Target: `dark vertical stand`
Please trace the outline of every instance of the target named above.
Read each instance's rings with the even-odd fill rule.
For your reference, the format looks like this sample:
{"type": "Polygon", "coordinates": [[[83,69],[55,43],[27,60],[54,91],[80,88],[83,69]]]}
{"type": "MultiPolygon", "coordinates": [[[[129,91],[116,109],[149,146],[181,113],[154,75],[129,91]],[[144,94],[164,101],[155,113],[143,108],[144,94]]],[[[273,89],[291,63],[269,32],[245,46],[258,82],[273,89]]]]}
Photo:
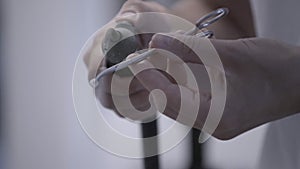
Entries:
{"type": "MultiPolygon", "coordinates": [[[[4,8],[4,4],[2,0],[0,0],[0,148],[2,148],[2,136],[3,124],[2,120],[3,116],[2,111],[3,111],[2,106],[3,101],[2,99],[3,85],[2,81],[4,77],[2,74],[4,70],[3,69],[3,65],[2,65],[4,60],[3,55],[4,57],[4,41],[3,37],[4,25],[4,11],[3,13],[4,8]]],[[[0,152],[0,159],[2,154],[1,153],[1,149],[0,152]]],[[[1,167],[1,162],[0,164],[0,169],[1,167]]]]}
{"type": "Polygon", "coordinates": [[[203,160],[202,155],[202,144],[199,144],[198,141],[199,136],[201,132],[201,131],[196,129],[192,129],[191,132],[191,138],[192,136],[191,142],[191,146],[192,160],[191,165],[189,169],[201,169],[203,168],[202,163],[203,160]]]}
{"type": "Polygon", "coordinates": [[[4,60],[3,55],[4,57],[4,41],[3,37],[4,27],[3,29],[4,23],[4,17],[3,19],[4,14],[3,9],[4,11],[4,4],[2,0],[0,0],[0,168],[5,168],[5,165],[6,163],[3,158],[4,158],[4,154],[3,150],[4,146],[3,145],[3,141],[4,139],[2,134],[4,133],[3,130],[4,127],[3,122],[3,116],[4,111],[2,105],[3,107],[3,96],[2,94],[4,85],[2,79],[3,81],[4,76],[2,74],[4,70],[3,69],[3,65],[2,65],[4,60]]]}
{"type": "MultiPolygon", "coordinates": [[[[136,46],[135,43],[134,38],[131,37],[126,39],[129,41],[122,41],[118,43],[118,44],[114,46],[115,50],[113,49],[109,51],[106,55],[107,58],[114,58],[112,59],[107,59],[106,62],[107,67],[110,67],[114,65],[123,60],[122,56],[118,55],[118,52],[123,54],[125,57],[134,52],[136,49],[129,47],[136,46]],[[128,43],[132,45],[133,46],[127,45],[125,45],[128,43]],[[110,60],[114,61],[115,62],[110,62],[110,60]]],[[[152,139],[151,141],[147,140],[144,139],[143,145],[144,157],[144,163],[145,169],[159,169],[159,160],[158,155],[150,156],[152,157],[146,157],[150,154],[158,154],[158,140],[154,140],[152,139]]],[[[157,136],[157,121],[155,120],[150,122],[141,124],[141,130],[142,136],[143,138],[147,138],[155,136],[157,136]]],[[[130,70],[125,68],[124,70],[118,71],[119,74],[125,76],[129,74],[130,70]]]]}
{"type": "MultiPolygon", "coordinates": [[[[143,138],[154,137],[152,136],[157,136],[157,121],[155,120],[148,123],[142,123],[141,126],[142,130],[142,134],[143,138]]],[[[157,155],[153,156],[144,158],[144,163],[145,169],[159,169],[159,156],[157,155]]],[[[147,142],[145,141],[143,142],[143,146],[144,154],[146,155],[150,152],[154,152],[156,155],[158,151],[158,140],[155,140],[151,142],[147,142]]]]}

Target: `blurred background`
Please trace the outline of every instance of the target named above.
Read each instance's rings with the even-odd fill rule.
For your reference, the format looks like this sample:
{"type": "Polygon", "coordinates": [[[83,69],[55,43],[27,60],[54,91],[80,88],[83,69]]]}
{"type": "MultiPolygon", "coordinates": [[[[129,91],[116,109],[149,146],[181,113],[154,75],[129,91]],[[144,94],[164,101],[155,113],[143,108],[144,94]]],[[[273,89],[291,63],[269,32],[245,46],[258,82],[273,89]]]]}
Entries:
{"type": "MultiPolygon", "coordinates": [[[[0,94],[1,98],[0,111],[1,118],[0,159],[0,169],[94,169],[98,168],[113,169],[129,169],[134,168],[143,169],[142,160],[122,158],[111,154],[101,149],[90,140],[81,128],[74,110],[72,100],[72,75],[75,62],[81,48],[92,33],[109,21],[117,12],[124,1],[119,0],[24,0],[2,0],[0,6],[0,23],[1,81],[0,94]]],[[[265,125],[227,142],[212,139],[203,145],[203,167],[215,169],[254,169],[258,160],[265,130],[265,125]]],[[[185,169],[190,161],[189,150],[190,141],[186,139],[178,147],[162,156],[162,168],[169,169],[185,169]]],[[[166,0],[163,4],[169,4],[166,0]]]]}

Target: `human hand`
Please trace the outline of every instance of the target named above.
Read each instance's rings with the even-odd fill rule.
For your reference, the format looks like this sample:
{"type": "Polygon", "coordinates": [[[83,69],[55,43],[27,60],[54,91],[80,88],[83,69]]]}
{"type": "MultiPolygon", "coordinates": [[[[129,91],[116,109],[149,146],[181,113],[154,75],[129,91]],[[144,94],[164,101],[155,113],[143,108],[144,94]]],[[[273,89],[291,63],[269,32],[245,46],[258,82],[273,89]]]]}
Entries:
{"type": "MultiPolygon", "coordinates": [[[[166,8],[159,4],[155,2],[144,2],[140,0],[129,0],[124,3],[122,7],[116,16],[108,23],[96,32],[91,41],[89,45],[88,43],[89,49],[88,47],[86,51],[84,51],[84,61],[88,69],[88,79],[90,80],[95,77],[100,68],[100,62],[103,60],[104,56],[103,51],[101,50],[103,42],[104,39],[107,32],[110,28],[114,28],[119,22],[126,21],[130,22],[137,30],[142,29],[146,29],[141,26],[145,25],[149,26],[149,24],[143,24],[143,20],[140,19],[140,20],[135,17],[136,12],[137,13],[144,12],[154,12],[169,13],[170,11],[166,8]]],[[[148,40],[145,40],[145,42],[140,42],[143,44],[148,44],[148,42],[146,41],[149,41],[151,37],[147,37],[148,40]]],[[[160,21],[155,21],[158,22],[162,22],[160,21]]],[[[140,40],[143,41],[143,39],[140,40]]]]}
{"type": "MultiPolygon", "coordinates": [[[[218,53],[224,67],[226,75],[227,92],[225,109],[221,120],[218,126],[212,135],[220,139],[230,139],[260,125],[297,113],[299,110],[299,100],[300,94],[288,88],[300,89],[297,80],[300,77],[295,69],[300,66],[290,61],[296,56],[294,47],[272,40],[257,38],[251,38],[253,39],[228,40],[210,40],[218,53]]],[[[201,130],[206,119],[211,100],[210,82],[206,73],[205,73],[203,64],[191,49],[187,48],[177,40],[170,37],[158,34],[154,36],[151,42],[151,47],[163,49],[175,53],[187,64],[194,73],[198,82],[201,99],[199,114],[193,126],[201,130]]],[[[184,86],[186,92],[185,96],[181,96],[178,89],[178,85],[172,83],[162,76],[158,78],[159,72],[145,71],[136,78],[149,90],[153,90],[162,86],[169,103],[163,113],[176,120],[178,109],[178,105],[183,98],[186,103],[192,102],[193,94],[188,86],[184,86]],[[155,75],[156,78],[150,78],[155,75]]],[[[200,47],[206,40],[202,38],[180,35],[175,36],[183,41],[190,44],[195,47],[200,47]]],[[[222,73],[218,69],[214,69],[212,65],[206,65],[209,69],[213,69],[212,73],[219,83],[224,83],[224,80],[218,75],[222,73]]],[[[147,67],[148,63],[145,61],[130,67],[133,72],[141,67],[147,67]]],[[[208,53],[206,49],[202,49],[204,53],[208,53]]],[[[219,88],[220,91],[225,89],[219,88]]]]}
{"type": "MultiPolygon", "coordinates": [[[[144,19],[138,18],[136,13],[145,12],[154,12],[167,13],[170,11],[161,5],[155,2],[145,2],[138,0],[129,0],[125,2],[120,11],[111,21],[96,33],[88,48],[84,53],[84,61],[88,69],[88,77],[89,81],[95,77],[100,72],[107,68],[105,63],[104,54],[102,50],[101,50],[104,38],[106,34],[108,29],[115,27],[119,23],[124,21],[128,22],[134,26],[137,31],[141,30],[145,31],[145,29],[151,32],[156,28],[148,24],[144,24],[144,19]],[[143,26],[148,25],[147,29],[143,26]]],[[[109,75],[100,80],[99,85],[96,89],[95,87],[96,96],[105,107],[114,110],[119,114],[120,114],[113,103],[111,93],[111,85],[112,75],[109,75]]],[[[133,104],[138,110],[146,110],[149,106],[148,98],[144,97],[150,93],[139,83],[137,79],[134,79],[131,84],[130,90],[129,94],[133,104]]],[[[139,41],[142,46],[148,45],[152,35],[139,35],[139,41]]],[[[122,90],[123,82],[129,79],[125,77],[117,77],[118,88],[122,90]]],[[[157,23],[152,25],[162,25],[163,20],[156,19],[154,22],[157,23]]],[[[163,60],[161,63],[166,65],[163,60]]],[[[126,109],[126,105],[125,107],[119,109],[126,109]]],[[[121,98],[125,96],[123,96],[117,96],[121,98]]]]}

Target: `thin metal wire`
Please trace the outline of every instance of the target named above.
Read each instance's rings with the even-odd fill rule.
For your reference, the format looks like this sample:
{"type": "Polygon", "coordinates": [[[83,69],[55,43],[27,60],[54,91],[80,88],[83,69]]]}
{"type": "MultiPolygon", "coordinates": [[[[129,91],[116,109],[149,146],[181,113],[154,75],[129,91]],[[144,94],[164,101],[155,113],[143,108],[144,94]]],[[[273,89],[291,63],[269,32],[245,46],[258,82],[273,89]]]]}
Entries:
{"type": "Polygon", "coordinates": [[[90,82],[90,83],[93,87],[97,87],[98,86],[98,82],[102,77],[106,75],[117,71],[125,68],[132,64],[135,64],[144,60],[148,57],[152,56],[154,54],[155,50],[156,49],[151,49],[131,59],[127,60],[124,61],[117,64],[106,69],[100,73],[93,79],[90,82]]]}

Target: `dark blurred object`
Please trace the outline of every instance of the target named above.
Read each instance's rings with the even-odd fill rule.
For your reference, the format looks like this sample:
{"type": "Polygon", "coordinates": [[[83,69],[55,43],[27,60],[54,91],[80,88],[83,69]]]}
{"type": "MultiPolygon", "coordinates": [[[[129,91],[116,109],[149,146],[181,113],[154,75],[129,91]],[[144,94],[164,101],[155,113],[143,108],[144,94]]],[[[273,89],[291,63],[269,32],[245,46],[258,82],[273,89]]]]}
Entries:
{"type": "Polygon", "coordinates": [[[3,52],[4,48],[3,38],[3,13],[4,15],[3,8],[3,1],[0,0],[0,168],[4,168],[4,164],[3,155],[4,157],[3,148],[3,132],[4,128],[2,120],[3,120],[3,90],[2,92],[3,86],[3,82],[2,84],[3,77],[2,72],[3,74],[3,64],[2,66],[3,60],[3,52]]]}
{"type": "MultiPolygon", "coordinates": [[[[3,8],[3,1],[0,0],[0,149],[2,146],[3,123],[2,121],[3,119],[3,90],[2,92],[3,86],[3,82],[2,84],[3,77],[2,72],[3,74],[3,64],[2,66],[3,61],[3,57],[4,53],[3,52],[4,48],[3,35],[3,13],[4,15],[3,8]]],[[[1,161],[1,150],[0,153],[0,167],[1,169],[1,161]]]]}
{"type": "MultiPolygon", "coordinates": [[[[139,38],[136,34],[134,27],[128,22],[120,22],[116,27],[108,30],[104,38],[102,46],[102,50],[105,56],[106,64],[107,67],[110,67],[121,62],[126,59],[128,55],[142,49],[143,47],[140,42],[139,38]]],[[[158,140],[153,140],[155,141],[149,142],[143,141],[143,148],[145,156],[144,161],[144,165],[145,169],[159,169],[159,159],[158,155],[153,156],[149,157],[146,157],[149,152],[158,152],[158,140]]],[[[142,137],[145,138],[152,137],[157,135],[157,120],[150,121],[152,122],[141,123],[141,127],[142,137]]],[[[127,76],[132,74],[128,67],[123,69],[115,72],[121,76],[127,76]]]]}
{"type": "MultiPolygon", "coordinates": [[[[153,137],[157,136],[157,120],[155,120],[150,122],[144,123],[143,122],[141,126],[142,128],[142,134],[143,138],[153,137]]],[[[159,156],[157,155],[150,157],[145,157],[144,159],[144,163],[145,169],[159,169],[159,156]]],[[[146,155],[147,152],[151,152],[153,151],[158,152],[158,140],[155,140],[155,142],[148,142],[144,141],[143,144],[144,147],[143,148],[146,155]]]]}
{"type": "Polygon", "coordinates": [[[191,165],[190,169],[202,169],[203,164],[202,149],[203,148],[202,145],[198,141],[201,131],[196,129],[192,129],[191,132],[191,138],[192,136],[191,143],[191,150],[192,156],[191,165]]]}
{"type": "Polygon", "coordinates": [[[106,33],[102,46],[102,50],[106,58],[107,63],[107,67],[110,67],[124,60],[128,55],[133,53],[137,51],[138,50],[140,45],[139,46],[138,37],[132,32],[136,32],[135,31],[134,27],[130,24],[126,22],[121,22],[114,28],[110,28],[106,33]]]}
{"type": "MultiPolygon", "coordinates": [[[[135,35],[135,29],[130,23],[126,22],[120,22],[115,28],[111,28],[107,31],[103,41],[102,48],[102,50],[105,56],[106,64],[107,67],[110,67],[121,62],[126,59],[127,56],[141,49],[141,46],[137,35],[135,35]]],[[[128,76],[132,75],[132,74],[129,69],[130,68],[125,68],[121,70],[116,72],[118,75],[123,76],[128,76]]]]}

